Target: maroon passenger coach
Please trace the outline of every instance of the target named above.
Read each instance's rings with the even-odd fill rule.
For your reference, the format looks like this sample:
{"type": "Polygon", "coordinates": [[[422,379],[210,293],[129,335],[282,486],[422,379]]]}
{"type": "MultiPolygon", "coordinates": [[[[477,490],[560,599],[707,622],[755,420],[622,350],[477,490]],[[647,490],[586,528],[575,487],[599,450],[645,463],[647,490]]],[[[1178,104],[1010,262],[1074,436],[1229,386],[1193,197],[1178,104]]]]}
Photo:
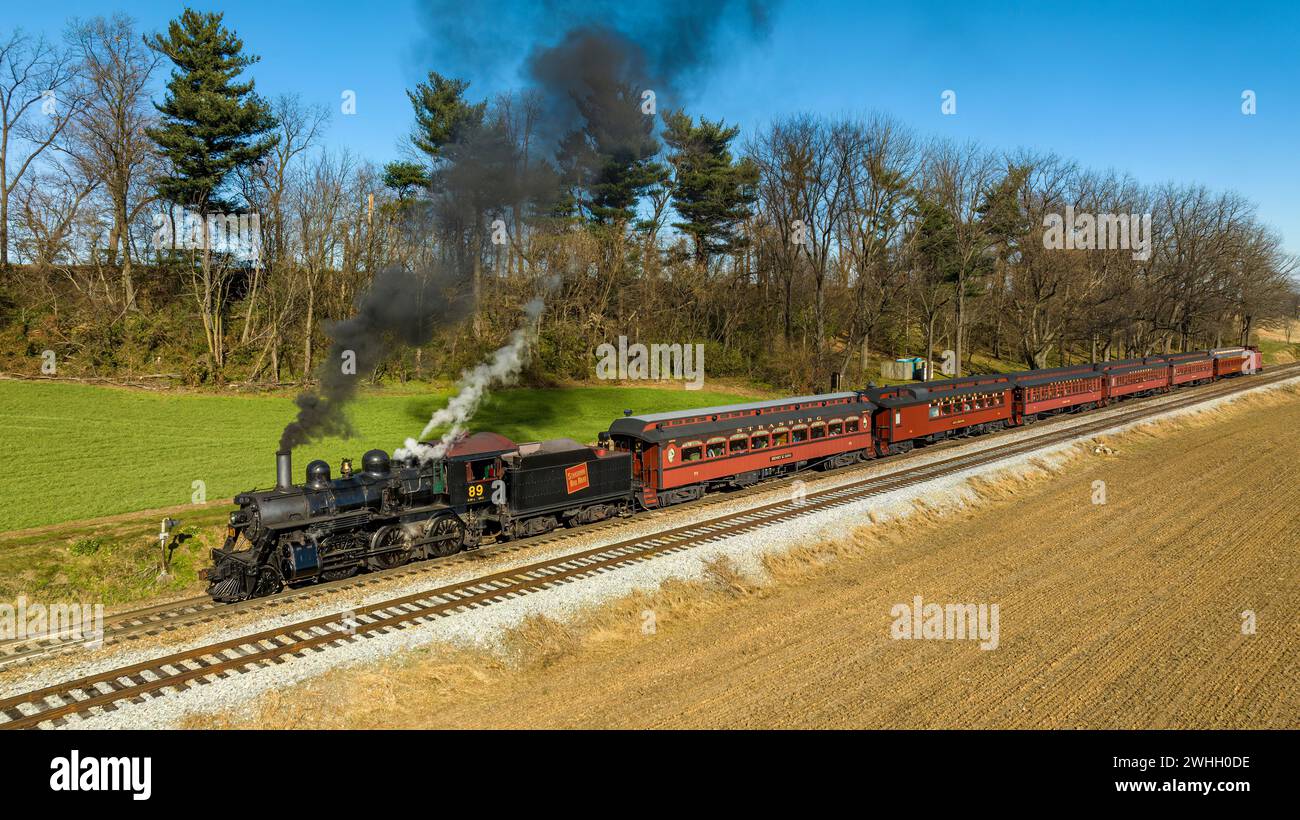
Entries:
{"type": "Polygon", "coordinates": [[[836,393],[621,418],[612,423],[604,437],[614,449],[633,452],[633,474],[642,482],[642,501],[647,507],[665,506],[701,497],[707,489],[748,486],[766,478],[793,472],[815,462],[826,470],[871,457],[871,417],[877,406],[857,392],[836,393]]]}
{"type": "Polygon", "coordinates": [[[808,468],[831,469],[867,459],[901,453],[951,437],[976,435],[1025,424],[1056,414],[1093,410],[1127,398],[1166,392],[1179,387],[1262,370],[1262,359],[1256,347],[1237,347],[1027,371],[984,375],[648,415],[618,418],[601,437],[601,447],[630,454],[634,492],[642,507],[653,508],[698,499],[710,490],[748,486],[767,478],[795,473],[808,468]]]}

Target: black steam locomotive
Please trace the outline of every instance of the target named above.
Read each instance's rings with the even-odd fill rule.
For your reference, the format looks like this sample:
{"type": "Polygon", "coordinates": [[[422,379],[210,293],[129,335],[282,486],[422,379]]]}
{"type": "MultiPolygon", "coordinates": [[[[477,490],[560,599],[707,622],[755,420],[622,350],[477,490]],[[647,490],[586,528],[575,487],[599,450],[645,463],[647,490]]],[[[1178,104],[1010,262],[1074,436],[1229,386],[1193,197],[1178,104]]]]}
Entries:
{"type": "Polygon", "coordinates": [[[223,547],[212,550],[213,566],[207,573],[211,598],[227,603],[276,593],[284,587],[344,578],[363,570],[389,569],[418,559],[448,555],[478,546],[485,536],[499,540],[541,534],[561,525],[574,526],[632,513],[632,455],[561,439],[518,445],[495,433],[478,433],[458,440],[441,459],[430,463],[393,459],[380,449],[365,453],[358,473],[346,459],[336,479],[325,461],[316,460],[307,465],[305,484],[293,485],[290,454],[276,454],[276,488],[237,495],[223,547]]]}

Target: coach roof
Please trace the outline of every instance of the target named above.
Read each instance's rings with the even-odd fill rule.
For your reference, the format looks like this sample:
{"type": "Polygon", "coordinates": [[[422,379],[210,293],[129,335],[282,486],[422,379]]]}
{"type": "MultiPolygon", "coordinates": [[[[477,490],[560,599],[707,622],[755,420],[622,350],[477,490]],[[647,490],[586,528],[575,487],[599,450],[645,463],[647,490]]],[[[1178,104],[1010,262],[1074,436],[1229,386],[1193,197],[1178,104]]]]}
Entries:
{"type": "Polygon", "coordinates": [[[859,399],[859,394],[854,392],[835,393],[770,400],[750,403],[729,405],[650,414],[627,417],[631,420],[636,420],[649,424],[672,420],[719,415],[749,411],[781,408],[789,405],[820,404],[828,401],[853,400],[859,399]]]}
{"type": "Polygon", "coordinates": [[[609,434],[630,436],[649,441],[667,440],[682,435],[705,435],[724,432],[739,427],[790,421],[810,412],[819,413],[829,418],[871,411],[876,406],[861,394],[854,392],[835,393],[712,407],[628,417],[617,419],[610,425],[609,434]],[[784,408],[795,408],[785,412],[780,412],[784,408]],[[694,419],[695,423],[680,423],[694,419]]]}

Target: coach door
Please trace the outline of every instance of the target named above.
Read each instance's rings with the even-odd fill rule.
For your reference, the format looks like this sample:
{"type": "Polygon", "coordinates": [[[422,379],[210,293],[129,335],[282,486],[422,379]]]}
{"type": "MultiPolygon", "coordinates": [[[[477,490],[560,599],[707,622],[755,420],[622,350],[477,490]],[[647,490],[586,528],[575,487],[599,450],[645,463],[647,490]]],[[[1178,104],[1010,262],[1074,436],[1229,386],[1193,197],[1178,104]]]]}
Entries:
{"type": "Polygon", "coordinates": [[[660,455],[659,446],[653,445],[638,454],[641,461],[639,470],[644,487],[656,489],[660,487],[660,467],[659,463],[660,455]]]}

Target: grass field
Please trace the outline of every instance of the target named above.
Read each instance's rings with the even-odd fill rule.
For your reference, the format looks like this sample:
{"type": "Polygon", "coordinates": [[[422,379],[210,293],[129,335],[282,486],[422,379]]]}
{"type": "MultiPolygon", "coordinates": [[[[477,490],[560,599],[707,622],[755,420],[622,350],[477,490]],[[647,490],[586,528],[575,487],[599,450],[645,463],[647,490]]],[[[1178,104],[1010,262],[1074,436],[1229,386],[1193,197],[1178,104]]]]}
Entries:
{"type": "MultiPolygon", "coordinates": [[[[0,476],[0,532],[134,511],[192,503],[198,481],[210,502],[250,488],[274,483],[274,453],[283,425],[294,416],[289,396],[269,396],[161,393],[67,383],[0,381],[0,432],[6,443],[6,469],[0,476]]],[[[492,395],[474,419],[474,428],[497,431],[520,442],[563,435],[590,442],[627,408],[639,413],[713,405],[747,400],[733,393],[640,387],[600,387],[538,390],[514,389],[492,395]]],[[[376,447],[391,451],[407,437],[418,434],[434,409],[446,402],[450,389],[420,391],[385,391],[363,396],[354,403],[349,414],[359,437],[349,440],[330,438],[300,448],[294,452],[297,479],[310,458],[325,458],[335,467],[342,456],[358,462],[364,451],[376,447]]]]}

